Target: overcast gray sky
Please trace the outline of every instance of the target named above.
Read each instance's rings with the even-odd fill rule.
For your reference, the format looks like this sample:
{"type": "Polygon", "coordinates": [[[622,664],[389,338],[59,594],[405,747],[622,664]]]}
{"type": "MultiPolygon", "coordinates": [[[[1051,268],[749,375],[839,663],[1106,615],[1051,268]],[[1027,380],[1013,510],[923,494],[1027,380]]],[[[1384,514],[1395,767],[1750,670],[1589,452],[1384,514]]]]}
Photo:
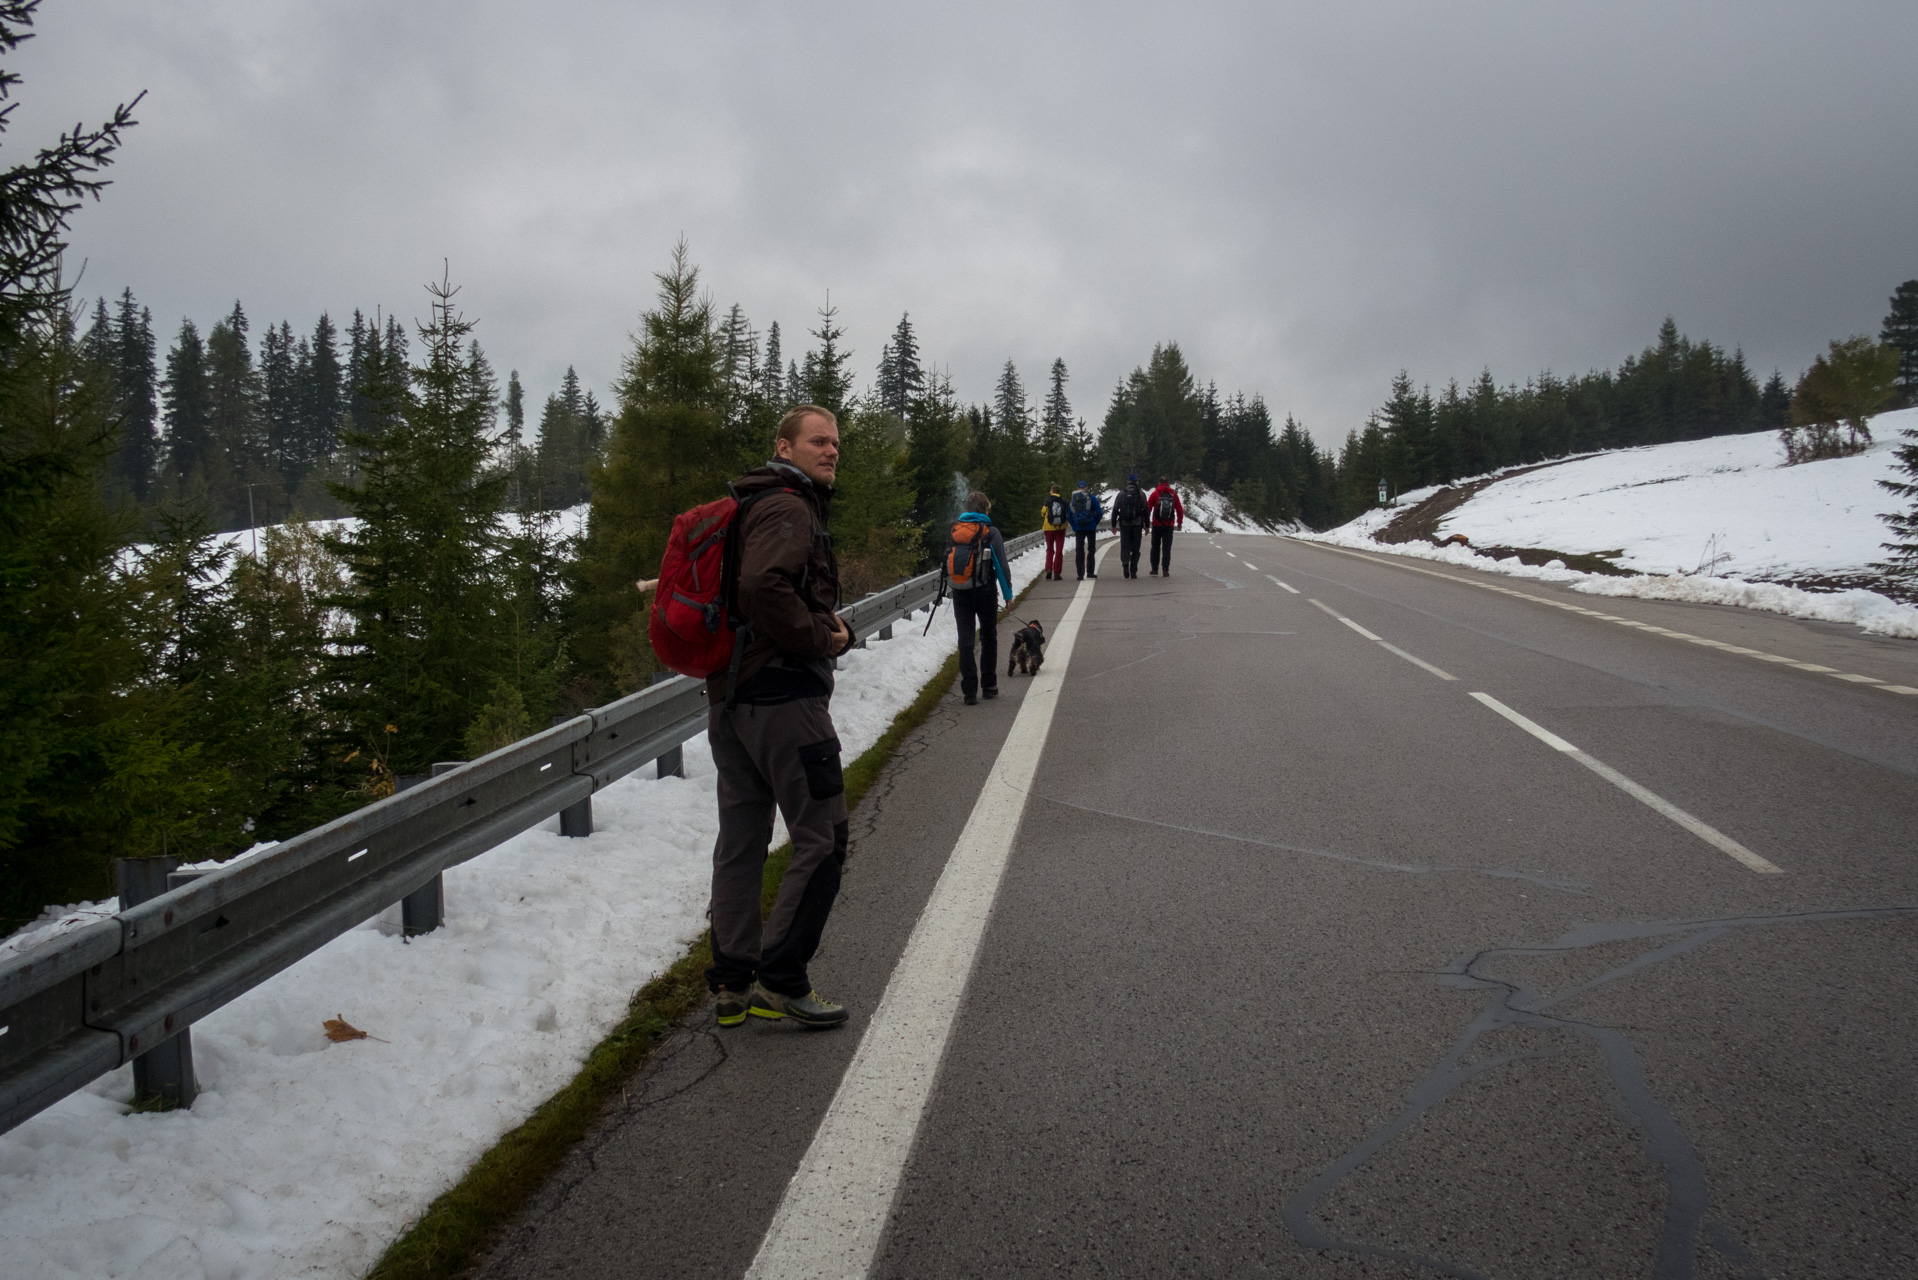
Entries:
{"type": "Polygon", "coordinates": [[[719,3],[192,0],[49,0],[15,64],[26,77],[7,155],[148,90],[105,202],[80,214],[73,243],[88,296],[133,287],[168,342],[185,315],[205,327],[240,298],[256,324],[380,307],[418,317],[444,257],[499,374],[516,367],[537,402],[571,363],[604,398],[674,240],[684,233],[714,299],[797,337],[831,290],[865,381],[902,310],[966,399],[983,400],[1008,356],[1036,394],[1055,355],[1068,361],[1075,410],[1097,424],[1114,383],[1164,339],[1178,340],[1199,377],[1264,397],[1331,443],[1362,422],[1401,366],[1422,382],[1607,367],[1650,341],[1663,317],[1794,378],[1828,339],[1877,329],[1895,284],[1918,275],[1918,3],[1413,3],[1274,5],[719,3]]]}

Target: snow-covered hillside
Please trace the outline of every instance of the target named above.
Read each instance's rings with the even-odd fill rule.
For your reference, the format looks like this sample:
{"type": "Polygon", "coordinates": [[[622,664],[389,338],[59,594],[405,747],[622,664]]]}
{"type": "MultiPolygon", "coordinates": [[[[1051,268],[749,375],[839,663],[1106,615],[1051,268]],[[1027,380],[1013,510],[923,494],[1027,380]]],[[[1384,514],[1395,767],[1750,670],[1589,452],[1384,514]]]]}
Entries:
{"type": "MultiPolygon", "coordinates": [[[[573,1075],[591,1048],[624,1013],[630,994],[674,961],[703,926],[716,824],[714,767],[703,734],[685,744],[686,777],[655,780],[648,768],[594,797],[595,833],[587,839],[562,839],[554,819],[445,874],[446,927],[413,940],[401,938],[397,905],[194,1026],[194,1057],[203,1093],[190,1111],[130,1115],[131,1067],[110,1074],[0,1137],[0,1274],[8,1280],[76,1280],[135,1275],[153,1280],[268,1280],[290,1276],[361,1277],[390,1241],[473,1161],[573,1075]],[[330,1044],[321,1023],[337,1015],[379,1039],[330,1044]]],[[[843,658],[833,714],[848,761],[873,744],[953,651],[956,632],[943,612],[927,637],[914,625],[843,658]]],[[[61,912],[0,944],[3,950],[29,949],[111,904],[61,912]]],[[[1043,559],[1036,549],[1011,563],[1016,590],[1038,577],[1043,559]]]]}
{"type": "Polygon", "coordinates": [[[1854,623],[1872,632],[1918,638],[1918,610],[1871,590],[1809,591],[1781,583],[1863,577],[1882,558],[1889,531],[1880,515],[1899,503],[1875,482],[1895,476],[1894,449],[1907,429],[1918,430],[1918,408],[1880,415],[1872,424],[1876,443],[1859,455],[1786,467],[1777,435],[1767,432],[1612,451],[1512,475],[1485,484],[1438,522],[1437,537],[1463,536],[1475,547],[1543,548],[1569,555],[1601,554],[1632,574],[1624,577],[1576,572],[1555,561],[1539,567],[1427,541],[1380,543],[1374,536],[1413,506],[1439,492],[1436,488],[1405,493],[1394,508],[1376,509],[1331,532],[1305,537],[1567,583],[1584,592],[1741,605],[1799,616],[1854,623]]]}

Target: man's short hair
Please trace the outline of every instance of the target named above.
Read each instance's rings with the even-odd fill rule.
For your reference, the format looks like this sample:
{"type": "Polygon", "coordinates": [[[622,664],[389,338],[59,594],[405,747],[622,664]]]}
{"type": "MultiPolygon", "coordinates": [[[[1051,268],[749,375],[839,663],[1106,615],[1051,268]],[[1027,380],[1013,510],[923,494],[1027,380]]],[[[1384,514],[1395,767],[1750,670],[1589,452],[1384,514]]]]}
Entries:
{"type": "Polygon", "coordinates": [[[803,404],[794,407],[783,416],[778,426],[776,438],[791,443],[796,442],[805,419],[812,416],[821,417],[836,428],[838,424],[836,415],[824,407],[811,404],[803,404]]]}
{"type": "Polygon", "coordinates": [[[969,510],[982,513],[989,512],[991,508],[991,500],[987,494],[982,491],[975,490],[968,494],[967,502],[969,510]]]}
{"type": "Polygon", "coordinates": [[[1158,483],[1162,485],[1169,483],[1167,476],[1161,474],[1158,478],[1158,483]]]}

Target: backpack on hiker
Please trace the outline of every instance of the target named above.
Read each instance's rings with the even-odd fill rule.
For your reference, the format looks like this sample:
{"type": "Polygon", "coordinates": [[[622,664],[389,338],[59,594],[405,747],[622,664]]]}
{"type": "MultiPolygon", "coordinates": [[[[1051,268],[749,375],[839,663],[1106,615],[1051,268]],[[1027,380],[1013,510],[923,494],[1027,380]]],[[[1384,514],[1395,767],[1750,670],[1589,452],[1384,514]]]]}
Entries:
{"type": "Polygon", "coordinates": [[[990,551],[987,541],[991,528],[988,522],[962,520],[953,525],[949,535],[942,575],[952,590],[968,589],[986,583],[990,551]]]}
{"type": "Polygon", "coordinates": [[[1070,500],[1070,508],[1075,520],[1082,520],[1090,510],[1091,501],[1089,496],[1085,490],[1081,489],[1074,492],[1070,500]]]}
{"type": "Polygon", "coordinates": [[[1168,489],[1161,493],[1157,501],[1156,520],[1161,523],[1172,523],[1175,518],[1175,499],[1172,490],[1168,489]]]}
{"type": "Polygon", "coordinates": [[[738,527],[746,512],[758,499],[772,493],[797,493],[791,488],[764,489],[741,500],[731,495],[696,507],[675,517],[661,566],[649,623],[649,639],[661,663],[680,674],[703,679],[729,669],[738,650],[743,649],[735,633],[750,626],[737,618],[738,527]]]}
{"type": "Polygon", "coordinates": [[[1064,526],[1066,517],[1066,508],[1064,500],[1055,494],[1048,498],[1046,506],[1046,522],[1053,526],[1064,526]]]}

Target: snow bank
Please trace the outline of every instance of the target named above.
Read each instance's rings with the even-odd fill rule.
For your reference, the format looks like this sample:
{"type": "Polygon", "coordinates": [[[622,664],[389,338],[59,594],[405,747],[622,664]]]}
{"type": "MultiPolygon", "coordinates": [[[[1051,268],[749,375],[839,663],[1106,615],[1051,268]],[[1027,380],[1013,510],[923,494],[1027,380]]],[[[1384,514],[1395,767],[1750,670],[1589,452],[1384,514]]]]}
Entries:
{"type": "Polygon", "coordinates": [[[1490,483],[1441,521],[1440,534],[1462,533],[1478,546],[1546,547],[1571,554],[1617,551],[1616,562],[1640,571],[1628,578],[1580,573],[1557,562],[1529,567],[1512,558],[1497,561],[1465,547],[1377,543],[1373,536],[1407,507],[1438,491],[1435,487],[1405,494],[1394,509],[1374,509],[1335,530],[1305,538],[1569,585],[1580,593],[1731,605],[1854,625],[1876,634],[1918,639],[1918,609],[1872,591],[1813,592],[1752,579],[1862,573],[1883,556],[1888,531],[1880,513],[1896,508],[1896,499],[1875,482],[1895,475],[1894,449],[1905,429],[1918,429],[1918,408],[1881,415],[1872,422],[1876,442],[1862,455],[1785,467],[1776,435],[1769,432],[1674,443],[1593,455],[1490,483]]]}
{"type": "MultiPolygon", "coordinates": [[[[1275,530],[1259,524],[1235,510],[1225,498],[1202,483],[1183,483],[1175,484],[1184,507],[1188,526],[1195,524],[1210,533],[1270,536],[1275,530]]],[[[1108,517],[1121,490],[1115,486],[1101,492],[1101,500],[1108,517]]],[[[1275,527],[1281,531],[1291,531],[1299,526],[1285,522],[1275,527]]],[[[1152,486],[1144,486],[1148,493],[1152,486]]]]}
{"type": "MultiPolygon", "coordinates": [[[[0,1138],[0,1268],[10,1280],[139,1276],[144,1280],[243,1280],[294,1275],[360,1277],[396,1235],[479,1156],[565,1082],[624,1011],[630,994],[678,958],[702,927],[716,825],[713,768],[703,734],[685,744],[685,779],[634,775],[595,796],[596,833],[588,839],[561,839],[554,819],[445,874],[446,927],[410,941],[400,937],[397,906],[195,1025],[193,1053],[203,1092],[191,1111],[130,1115],[131,1067],[113,1073],[0,1138]],[[336,1014],[381,1040],[328,1043],[320,1024],[336,1014]]],[[[926,639],[911,625],[844,657],[833,714],[848,761],[872,745],[953,651],[953,628],[943,616],[926,639]]],[[[0,945],[27,948],[111,906],[92,904],[45,918],[0,945]]],[[[1012,563],[1016,588],[1037,578],[1042,560],[1035,550],[1012,563]]]]}

